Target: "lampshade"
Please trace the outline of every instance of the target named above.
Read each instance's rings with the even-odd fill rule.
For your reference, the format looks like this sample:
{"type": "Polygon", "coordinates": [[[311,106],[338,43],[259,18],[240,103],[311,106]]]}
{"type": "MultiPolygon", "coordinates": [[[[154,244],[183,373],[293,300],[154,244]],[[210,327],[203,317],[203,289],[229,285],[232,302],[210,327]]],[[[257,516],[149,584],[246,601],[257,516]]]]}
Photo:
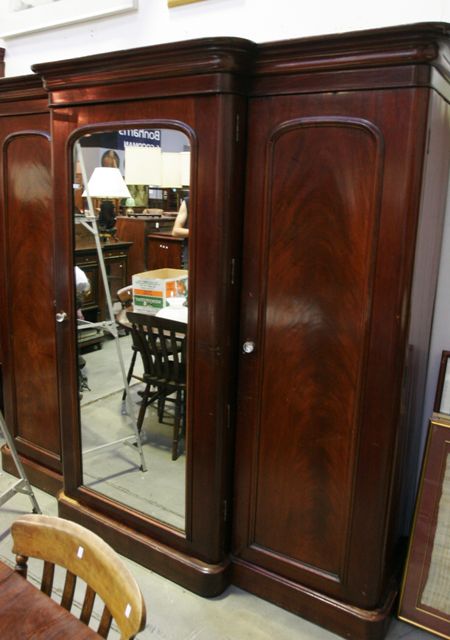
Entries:
{"type": "Polygon", "coordinates": [[[125,198],[132,197],[124,181],[118,168],[106,167],[96,167],[88,182],[87,188],[82,195],[85,196],[89,195],[95,198],[125,198]]]}
{"type": "Polygon", "coordinates": [[[161,151],[160,147],[143,147],[127,146],[125,149],[125,183],[131,185],[142,185],[159,186],[161,183],[161,151]]]}
{"type": "Polygon", "coordinates": [[[162,172],[161,187],[172,187],[174,188],[182,186],[181,179],[181,171],[180,154],[175,152],[162,152],[162,172]]]}
{"type": "Polygon", "coordinates": [[[190,186],[190,169],[191,155],[190,151],[185,151],[180,153],[181,175],[181,182],[183,186],[190,186]]]}

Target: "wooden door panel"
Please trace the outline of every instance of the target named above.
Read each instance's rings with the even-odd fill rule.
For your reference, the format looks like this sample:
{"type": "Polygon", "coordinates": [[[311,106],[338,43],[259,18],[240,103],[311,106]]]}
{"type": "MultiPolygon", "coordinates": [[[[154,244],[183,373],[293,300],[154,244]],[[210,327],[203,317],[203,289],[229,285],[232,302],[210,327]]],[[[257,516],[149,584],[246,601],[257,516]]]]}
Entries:
{"type": "MultiPolygon", "coordinates": [[[[255,124],[249,133],[248,183],[252,185],[246,197],[241,339],[255,341],[255,352],[241,356],[240,368],[233,554],[239,560],[325,592],[359,599],[358,577],[353,576],[349,585],[355,510],[361,471],[359,456],[362,432],[368,428],[366,386],[368,361],[374,357],[372,315],[376,295],[375,276],[385,183],[384,166],[384,139],[377,125],[384,120],[373,117],[378,107],[377,101],[364,109],[340,96],[334,106],[331,96],[327,107],[314,112],[314,98],[253,103],[250,119],[255,124]]],[[[396,323],[393,306],[388,323],[396,323]]],[[[393,219],[384,219],[393,227],[393,219]]]]}
{"type": "Polygon", "coordinates": [[[347,542],[347,526],[351,499],[353,470],[352,453],[359,414],[360,379],[366,345],[368,312],[375,246],[373,238],[378,216],[380,149],[379,139],[373,129],[352,120],[311,119],[291,122],[274,133],[269,148],[265,241],[266,261],[263,328],[263,337],[260,348],[263,365],[260,385],[259,452],[256,474],[252,544],[336,575],[340,575],[347,542]],[[270,520],[289,523],[289,527],[268,527],[270,520]],[[297,490],[292,490],[294,479],[297,490]]]}
{"type": "Polygon", "coordinates": [[[40,449],[55,454],[55,465],[59,456],[59,419],[58,410],[54,299],[53,280],[53,221],[50,143],[47,135],[36,132],[25,132],[6,139],[3,152],[5,201],[7,277],[12,296],[8,305],[8,325],[15,394],[15,410],[14,435],[21,440],[21,448],[38,460],[42,457],[40,449]]]}

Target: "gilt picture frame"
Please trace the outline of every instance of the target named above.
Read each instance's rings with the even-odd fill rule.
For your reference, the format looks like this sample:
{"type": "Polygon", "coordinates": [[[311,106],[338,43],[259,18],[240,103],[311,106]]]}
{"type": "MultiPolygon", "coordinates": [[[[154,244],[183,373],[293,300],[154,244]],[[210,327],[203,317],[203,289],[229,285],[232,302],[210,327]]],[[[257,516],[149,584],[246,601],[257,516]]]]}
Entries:
{"type": "Polygon", "coordinates": [[[0,11],[0,37],[7,38],[25,35],[39,31],[94,19],[137,10],[138,6],[138,0],[79,0],[75,2],[71,0],[8,0],[7,7],[0,11]]]}
{"type": "Polygon", "coordinates": [[[179,6],[200,2],[205,0],[167,0],[169,8],[173,8],[179,6]]]}
{"type": "Polygon", "coordinates": [[[401,593],[398,618],[450,640],[450,420],[448,416],[435,414],[429,425],[428,436],[408,554],[401,593]]]}

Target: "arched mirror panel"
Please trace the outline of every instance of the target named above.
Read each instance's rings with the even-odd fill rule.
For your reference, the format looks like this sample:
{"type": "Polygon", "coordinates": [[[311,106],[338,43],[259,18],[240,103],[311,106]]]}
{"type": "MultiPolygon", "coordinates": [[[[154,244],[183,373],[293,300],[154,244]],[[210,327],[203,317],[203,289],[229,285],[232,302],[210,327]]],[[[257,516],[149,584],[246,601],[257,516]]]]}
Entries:
{"type": "Polygon", "coordinates": [[[189,253],[191,142],[186,132],[171,127],[133,126],[122,126],[85,133],[75,139],[72,152],[74,266],[77,366],[82,480],[83,486],[125,507],[181,532],[186,532],[186,511],[189,414],[186,408],[189,385],[187,378],[188,348],[189,253]]]}

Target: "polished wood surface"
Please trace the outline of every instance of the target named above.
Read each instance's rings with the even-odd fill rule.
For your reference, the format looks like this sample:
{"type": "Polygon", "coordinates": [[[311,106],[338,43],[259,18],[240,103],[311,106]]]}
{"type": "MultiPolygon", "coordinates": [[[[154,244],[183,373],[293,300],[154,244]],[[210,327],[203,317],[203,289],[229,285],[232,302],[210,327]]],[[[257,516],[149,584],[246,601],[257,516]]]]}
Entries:
{"type": "Polygon", "coordinates": [[[116,220],[117,234],[117,238],[123,241],[131,241],[132,245],[129,252],[129,267],[130,279],[133,274],[141,273],[149,269],[148,265],[149,259],[149,246],[147,240],[148,235],[160,229],[167,231],[173,227],[173,218],[161,218],[148,219],[140,217],[135,218],[127,217],[118,217],[116,220]]]}
{"type": "MultiPolygon", "coordinates": [[[[52,186],[49,132],[50,123],[46,95],[40,79],[34,76],[0,79],[0,132],[2,181],[0,193],[1,258],[0,283],[0,305],[5,311],[0,316],[0,339],[2,344],[5,417],[25,469],[36,486],[55,494],[62,486],[60,450],[59,411],[56,366],[55,311],[52,300],[54,299],[52,186]]],[[[3,466],[8,472],[17,473],[9,452],[5,447],[2,451],[3,466]]]]}
{"type": "Polygon", "coordinates": [[[406,482],[417,448],[417,416],[421,411],[448,170],[449,25],[428,24],[258,45],[241,39],[206,39],[35,66],[48,88],[52,119],[55,189],[63,215],[55,229],[56,308],[73,309],[72,272],[71,169],[66,154],[77,137],[124,122],[124,112],[130,125],[177,128],[189,137],[192,153],[190,252],[186,535],[181,534],[82,486],[73,319],[58,327],[58,365],[66,490],[59,499],[60,511],[100,532],[125,554],[204,595],[216,595],[227,583],[232,548],[232,578],[237,584],[354,640],[373,640],[383,637],[398,588],[397,569],[402,560],[402,524],[407,517],[406,482]],[[240,321],[241,341],[254,341],[254,353],[238,356],[237,329],[240,321]],[[237,430],[235,437],[235,388],[239,395],[237,430]],[[230,513],[234,520],[233,540],[230,545],[230,513]],[[235,468],[233,499],[230,474],[235,468]]]}
{"type": "Polygon", "coordinates": [[[10,567],[0,561],[0,637],[15,640],[65,640],[69,638],[75,640],[92,640],[102,637],[81,622],[59,604],[43,593],[10,567]]]}
{"type": "MultiPolygon", "coordinates": [[[[382,141],[378,131],[361,120],[346,118],[311,118],[276,130],[261,109],[253,114],[255,122],[264,122],[272,133],[270,156],[266,160],[272,179],[264,216],[264,237],[260,239],[264,250],[247,245],[245,255],[266,255],[267,274],[259,303],[262,307],[261,328],[248,326],[249,333],[256,336],[265,331],[259,348],[246,367],[259,372],[252,402],[257,413],[259,457],[252,473],[255,486],[252,496],[250,530],[244,534],[262,564],[273,568],[277,557],[290,559],[293,577],[297,568],[308,566],[334,585],[344,577],[354,480],[354,440],[361,420],[359,390],[367,373],[364,368],[368,337],[367,310],[371,306],[382,164],[382,141]],[[292,158],[307,158],[309,163],[299,162],[297,170],[293,171],[292,158]],[[287,528],[273,525],[288,522],[297,533],[293,538],[287,528]]],[[[262,273],[253,273],[259,282],[262,273]]],[[[282,122],[286,117],[277,110],[282,122]]],[[[249,291],[256,292],[250,281],[249,291]]],[[[259,211],[259,201],[253,207],[259,211]]]]}
{"type": "MultiPolygon", "coordinates": [[[[367,53],[360,40],[350,56],[346,49],[353,40],[344,36],[330,40],[262,45],[249,109],[248,186],[246,197],[241,329],[242,340],[255,342],[254,352],[240,355],[239,395],[234,509],[233,578],[237,584],[351,638],[382,638],[398,587],[398,571],[402,556],[401,532],[405,494],[401,476],[415,411],[405,420],[406,389],[420,404],[430,335],[432,302],[422,297],[422,307],[412,315],[414,292],[413,263],[420,258],[419,280],[423,291],[436,291],[435,241],[441,233],[445,194],[446,150],[450,136],[445,101],[427,88],[401,88],[406,76],[396,68],[396,91],[388,87],[394,76],[386,73],[386,87],[370,89],[364,68],[367,53]],[[433,179],[435,198],[420,209],[433,166],[442,175],[438,185],[433,179]],[[424,168],[424,149],[429,127],[441,142],[437,153],[429,145],[424,168]],[[353,91],[332,93],[340,77],[353,91]],[[410,341],[414,352],[410,368],[405,368],[410,341]],[[418,228],[429,237],[425,244],[415,235],[418,228]],[[430,97],[440,105],[429,113],[430,97]],[[314,81],[317,93],[304,94],[314,81]],[[307,70],[313,78],[302,81],[307,70]]],[[[405,62],[410,42],[429,39],[430,32],[380,33],[378,43],[373,32],[367,38],[367,49],[378,55],[380,66],[392,65],[395,36],[405,62]]],[[[442,61],[430,40],[434,60],[442,61]]]]}
{"type": "MultiPolygon", "coordinates": [[[[39,66],[39,71],[50,90],[54,157],[63,160],[54,164],[54,190],[60,195],[60,211],[71,212],[71,168],[66,153],[77,137],[124,124],[178,129],[189,138],[192,156],[191,195],[193,239],[190,243],[190,290],[187,385],[187,417],[186,532],[182,533],[83,486],[76,372],[72,321],[58,325],[60,388],[65,488],[59,502],[61,511],[93,528],[125,554],[205,595],[216,595],[227,583],[229,566],[227,545],[230,489],[232,432],[230,420],[234,393],[234,348],[236,332],[237,280],[236,275],[240,238],[246,100],[235,88],[242,85],[240,68],[253,45],[222,39],[152,50],[141,57],[125,51],[123,61],[113,65],[107,55],[93,65],[91,60],[73,60],[65,64],[39,66]],[[107,82],[112,69],[118,82],[107,82]],[[213,172],[221,177],[220,184],[211,179],[213,172]],[[104,90],[104,99],[97,98],[104,90]],[[134,531],[132,542],[128,533],[134,531]]],[[[55,233],[55,256],[58,276],[56,282],[56,301],[58,308],[73,309],[73,291],[66,283],[70,281],[73,240],[72,220],[70,214],[61,218],[55,233]]],[[[117,237],[124,236],[117,224],[117,237]]]]}
{"type": "Polygon", "coordinates": [[[147,269],[152,270],[162,268],[172,268],[181,269],[182,265],[183,239],[171,236],[167,234],[149,234],[147,237],[147,269]]]}
{"type": "Polygon", "coordinates": [[[326,83],[330,91],[350,91],[370,89],[428,87],[433,86],[449,99],[450,93],[448,83],[449,40],[450,28],[448,23],[420,23],[411,25],[397,26],[345,33],[316,36],[293,40],[259,44],[254,77],[251,89],[253,95],[304,94],[321,91],[326,83]]]}

